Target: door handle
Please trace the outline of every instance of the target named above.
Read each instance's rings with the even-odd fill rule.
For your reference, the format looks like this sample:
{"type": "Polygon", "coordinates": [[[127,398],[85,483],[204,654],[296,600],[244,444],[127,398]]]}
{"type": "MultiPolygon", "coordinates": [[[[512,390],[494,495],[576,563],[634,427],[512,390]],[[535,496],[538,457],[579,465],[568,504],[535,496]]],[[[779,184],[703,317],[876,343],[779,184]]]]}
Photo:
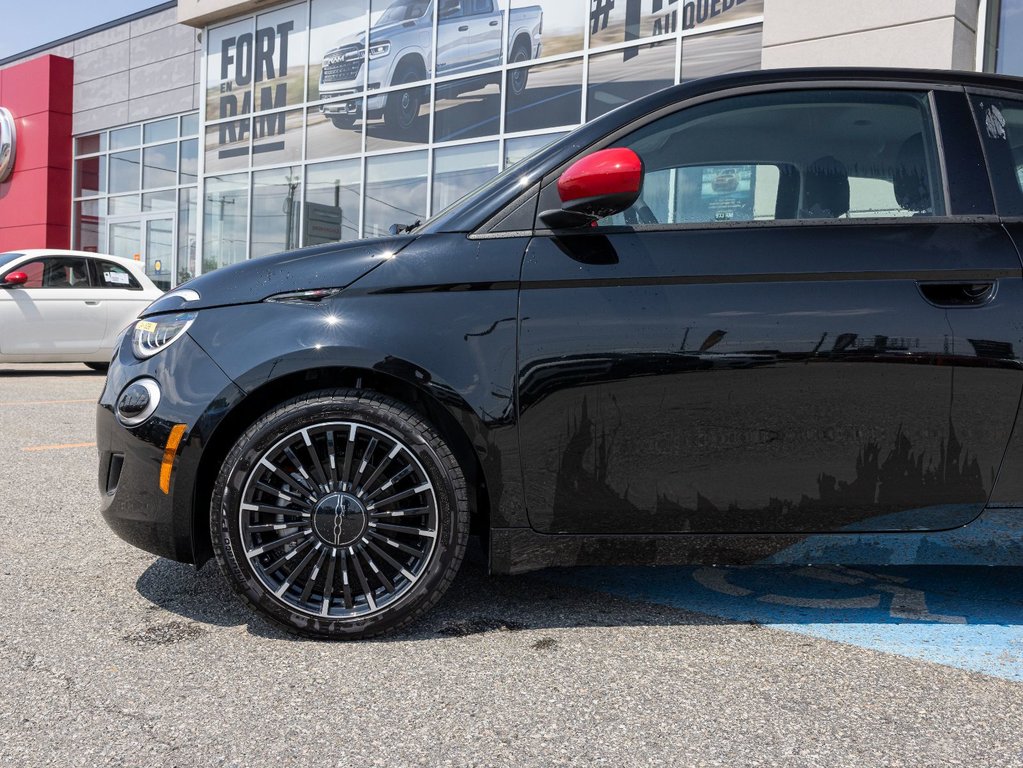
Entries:
{"type": "Polygon", "coordinates": [[[85,304],[88,306],[97,306],[101,303],[100,302],[99,300],[85,300],[85,304]]]}
{"type": "Polygon", "coordinates": [[[468,25],[463,25],[458,27],[458,31],[462,32],[470,30],[468,25]]]}
{"type": "Polygon", "coordinates": [[[499,21],[497,20],[493,20],[489,22],[489,26],[494,27],[498,26],[499,25],[499,21]]]}
{"type": "Polygon", "coordinates": [[[997,286],[997,281],[982,281],[932,282],[917,282],[918,287],[922,295],[930,303],[940,307],[964,307],[981,305],[987,303],[994,297],[997,286]]]}

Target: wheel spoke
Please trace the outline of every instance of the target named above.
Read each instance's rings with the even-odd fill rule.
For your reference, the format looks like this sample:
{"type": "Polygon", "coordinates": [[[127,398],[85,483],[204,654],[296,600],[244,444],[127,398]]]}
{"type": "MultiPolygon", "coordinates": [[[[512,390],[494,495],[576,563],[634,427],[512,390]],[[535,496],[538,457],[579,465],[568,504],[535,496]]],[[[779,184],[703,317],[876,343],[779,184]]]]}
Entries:
{"type": "Polygon", "coordinates": [[[328,616],[330,609],[334,586],[334,578],[336,562],[336,550],[329,557],[329,561],[324,588],[323,597],[320,612],[321,616],[328,616]]]}
{"type": "Polygon", "coordinates": [[[247,527],[248,533],[259,533],[278,532],[298,527],[307,528],[304,524],[293,522],[282,522],[284,523],[263,524],[251,525],[247,527]]]}
{"type": "Polygon", "coordinates": [[[305,536],[311,535],[307,529],[306,531],[301,531],[259,546],[246,552],[247,557],[251,559],[257,556],[276,549],[298,540],[305,536]]]}
{"type": "MultiPolygon", "coordinates": [[[[363,489],[372,488],[374,483],[384,470],[393,460],[402,449],[399,443],[394,446],[394,447],[374,470],[362,485],[363,489]]],[[[372,498],[370,496],[366,498],[372,498]]]]}
{"type": "Polygon", "coordinates": [[[358,491],[359,487],[359,482],[368,465],[371,458],[380,440],[377,437],[372,437],[365,451],[356,475],[352,483],[352,488],[358,491]]]}
{"type": "MultiPolygon", "coordinates": [[[[311,485],[307,484],[303,478],[296,478],[286,473],[276,465],[265,459],[261,463],[265,468],[270,470],[280,480],[285,483],[285,487],[295,486],[299,486],[307,493],[311,493],[313,489],[311,485]]],[[[289,453],[289,449],[286,449],[285,454],[289,453]]],[[[304,474],[304,470],[301,470],[301,474],[304,474]]],[[[292,458],[293,462],[297,464],[292,458]]]]}
{"type": "Polygon", "coordinates": [[[354,602],[349,577],[347,561],[347,555],[343,549],[341,552],[341,561],[343,581],[343,593],[346,609],[352,609],[354,606],[354,602]]]}
{"type": "Polygon", "coordinates": [[[320,553],[316,564],[307,580],[300,599],[301,603],[306,603],[309,599],[315,586],[317,578],[322,568],[325,559],[327,555],[327,550],[323,548],[317,543],[315,548],[320,553]]]}
{"type": "MultiPolygon", "coordinates": [[[[316,550],[314,546],[306,555],[303,559],[288,575],[276,593],[279,598],[289,590],[316,555],[316,550]]],[[[296,548],[296,552],[300,548],[296,548]]]]}
{"type": "Polygon", "coordinates": [[[351,560],[358,580],[369,605],[374,611],[376,608],[376,604],[369,584],[358,558],[355,554],[354,548],[350,547],[348,551],[351,556],[351,560]]]}
{"type": "Polygon", "coordinates": [[[385,543],[390,546],[417,557],[421,557],[423,553],[422,551],[410,546],[381,535],[370,530],[369,537],[385,543]]]}
{"type": "Polygon", "coordinates": [[[304,499],[274,488],[264,483],[256,481],[256,487],[263,492],[276,497],[288,503],[292,503],[310,510],[313,505],[304,499]]]}
{"type": "Polygon", "coordinates": [[[386,531],[424,537],[432,538],[436,537],[436,531],[426,529],[375,522],[371,522],[369,526],[378,530],[386,531]]]}
{"type": "Polygon", "coordinates": [[[402,565],[370,540],[366,539],[365,543],[368,549],[378,556],[382,560],[391,566],[395,571],[400,573],[410,581],[415,581],[416,577],[402,565]]]}
{"type": "MultiPolygon", "coordinates": [[[[406,477],[414,472],[414,466],[410,464],[397,473],[375,491],[366,497],[366,501],[372,501],[376,496],[392,487],[406,477]]],[[[368,487],[371,483],[367,482],[368,487]]],[[[374,475],[374,480],[377,475],[374,475]]]]}
{"type": "Polygon", "coordinates": [[[346,445],[344,463],[341,478],[345,490],[350,489],[351,468],[355,449],[355,443],[357,432],[357,425],[350,425],[348,440],[346,445]]]}
{"type": "Polygon", "coordinates": [[[300,552],[313,543],[311,538],[301,542],[295,547],[270,565],[265,568],[267,573],[274,573],[285,564],[295,558],[300,552]]]}
{"type": "Polygon", "coordinates": [[[388,505],[420,493],[430,489],[429,483],[425,483],[421,485],[395,494],[380,501],[371,503],[368,507],[371,511],[388,505]]]}
{"type": "Polygon", "coordinates": [[[247,504],[243,503],[241,507],[243,511],[258,512],[262,514],[281,515],[296,517],[308,518],[310,513],[306,511],[290,510],[286,508],[255,504],[247,504]]]}
{"type": "Polygon", "coordinates": [[[333,430],[327,430],[327,445],[330,474],[330,491],[338,490],[338,482],[336,461],[335,434],[333,430]]]}
{"type": "Polygon", "coordinates": [[[393,583],[387,577],[377,566],[366,549],[362,549],[358,551],[365,559],[375,577],[378,579],[388,593],[393,593],[395,590],[393,583]]]}
{"type": "Polygon", "coordinates": [[[319,485],[322,488],[327,486],[327,478],[314,444],[309,435],[308,430],[302,430],[302,434],[309,457],[310,456],[313,475],[319,485]]]}
{"type": "Polygon", "coordinates": [[[390,511],[376,511],[370,513],[371,518],[402,517],[420,516],[431,512],[431,507],[417,507],[415,508],[401,509],[390,511]]]}

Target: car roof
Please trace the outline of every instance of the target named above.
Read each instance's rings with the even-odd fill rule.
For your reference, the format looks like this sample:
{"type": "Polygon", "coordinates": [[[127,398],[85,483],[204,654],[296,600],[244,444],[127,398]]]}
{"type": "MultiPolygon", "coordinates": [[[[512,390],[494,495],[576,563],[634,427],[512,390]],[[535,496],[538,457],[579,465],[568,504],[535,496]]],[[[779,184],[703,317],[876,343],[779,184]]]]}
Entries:
{"type": "Polygon", "coordinates": [[[126,266],[136,265],[140,266],[140,262],[130,259],[109,254],[65,249],[49,249],[45,248],[41,249],[12,249],[6,253],[18,253],[28,257],[61,256],[70,256],[94,258],[99,258],[117,263],[126,266]]]}

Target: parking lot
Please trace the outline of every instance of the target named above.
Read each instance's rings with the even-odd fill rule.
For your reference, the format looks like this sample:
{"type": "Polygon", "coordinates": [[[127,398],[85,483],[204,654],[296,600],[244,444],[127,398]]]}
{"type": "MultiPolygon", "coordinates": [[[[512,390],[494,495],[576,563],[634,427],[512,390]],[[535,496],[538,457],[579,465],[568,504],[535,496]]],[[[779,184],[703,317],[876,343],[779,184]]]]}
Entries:
{"type": "Polygon", "coordinates": [[[466,567],[436,611],[404,634],[375,641],[335,644],[294,639],[252,615],[235,600],[212,562],[199,570],[150,556],[119,541],[98,517],[93,419],[104,378],[78,365],[0,366],[0,519],[4,530],[0,552],[0,766],[164,766],[263,765],[372,766],[1023,765],[1023,569],[969,567],[868,569],[765,567],[558,570],[519,577],[486,578],[477,559],[466,567]]]}

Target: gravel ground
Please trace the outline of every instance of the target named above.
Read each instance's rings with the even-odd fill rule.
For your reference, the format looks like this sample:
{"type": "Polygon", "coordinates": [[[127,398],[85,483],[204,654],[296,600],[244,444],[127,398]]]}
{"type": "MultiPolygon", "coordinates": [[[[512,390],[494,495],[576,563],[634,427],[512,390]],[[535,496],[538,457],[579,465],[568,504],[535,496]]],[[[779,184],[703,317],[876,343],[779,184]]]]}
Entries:
{"type": "Polygon", "coordinates": [[[152,557],[119,541],[98,518],[94,448],[74,446],[92,442],[94,407],[103,379],[80,366],[0,367],[0,524],[8,532],[0,545],[0,766],[454,766],[1023,765],[1023,687],[1004,680],[777,630],[617,598],[555,584],[543,574],[492,579],[469,563],[437,610],[406,634],[383,640],[338,644],[296,640],[276,630],[236,603],[213,563],[200,570],[152,557]]]}

